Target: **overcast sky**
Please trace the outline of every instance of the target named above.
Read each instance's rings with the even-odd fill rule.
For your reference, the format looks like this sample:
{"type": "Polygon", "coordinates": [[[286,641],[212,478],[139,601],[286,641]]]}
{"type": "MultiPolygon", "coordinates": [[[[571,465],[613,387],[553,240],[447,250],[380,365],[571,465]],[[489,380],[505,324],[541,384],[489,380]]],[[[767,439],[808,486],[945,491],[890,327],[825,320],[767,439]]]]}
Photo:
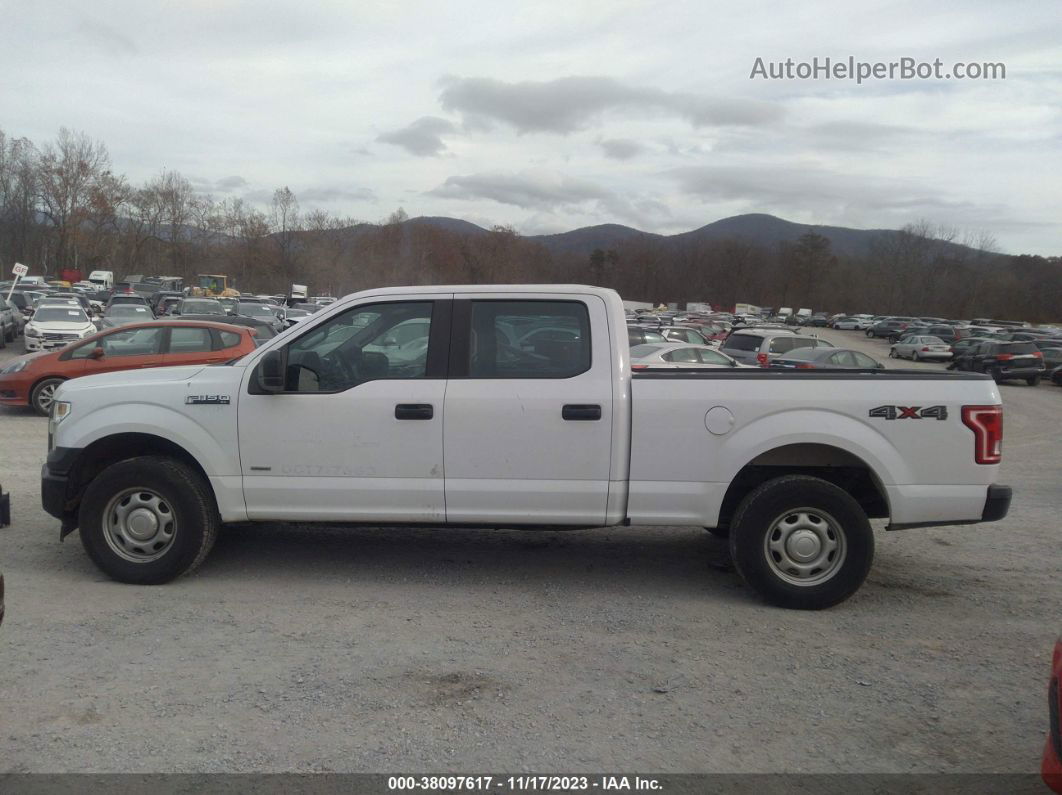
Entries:
{"type": "Polygon", "coordinates": [[[1062,5],[1057,0],[993,2],[629,2],[366,2],[362,0],[283,2],[0,2],[0,129],[42,144],[65,125],[106,142],[116,170],[138,183],[165,169],[176,169],[217,199],[236,195],[262,202],[279,186],[290,186],[304,209],[316,207],[374,222],[401,206],[411,215],[449,215],[485,225],[506,223],[529,235],[612,221],[663,234],[684,231],[736,213],[766,212],[798,222],[892,228],[919,219],[994,235],[1002,251],[1062,254],[1062,5]],[[814,57],[888,62],[908,55],[920,61],[1004,62],[1006,80],[750,80],[755,61],[809,60],[814,57]]]}

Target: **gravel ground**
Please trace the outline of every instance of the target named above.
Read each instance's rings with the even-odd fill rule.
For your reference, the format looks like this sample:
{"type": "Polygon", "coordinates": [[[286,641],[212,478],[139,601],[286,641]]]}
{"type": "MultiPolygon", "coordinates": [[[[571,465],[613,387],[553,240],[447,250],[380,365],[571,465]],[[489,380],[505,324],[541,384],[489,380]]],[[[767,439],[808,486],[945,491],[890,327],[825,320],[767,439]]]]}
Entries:
{"type": "MultiPolygon", "coordinates": [[[[869,580],[853,599],[827,612],[801,613],[765,607],[727,567],[726,544],[697,529],[635,528],[570,532],[300,528],[281,525],[228,528],[198,574],[161,588],[111,583],[90,564],[75,535],[58,545],[58,525],[39,508],[39,468],[45,457],[46,423],[26,410],[0,409],[0,481],[13,495],[15,525],[0,532],[0,567],[7,580],[8,615],[0,634],[0,773],[84,771],[448,771],[867,772],[1034,772],[1046,730],[1045,689],[1051,643],[1062,628],[1059,542],[1062,470],[1058,433],[1062,388],[1005,386],[1006,459],[1001,480],[1017,488],[1010,517],[995,525],[878,533],[878,556],[869,580]]],[[[823,336],[884,357],[885,345],[853,332],[822,331],[823,336]]],[[[22,348],[19,342],[0,353],[0,363],[22,348]]]]}

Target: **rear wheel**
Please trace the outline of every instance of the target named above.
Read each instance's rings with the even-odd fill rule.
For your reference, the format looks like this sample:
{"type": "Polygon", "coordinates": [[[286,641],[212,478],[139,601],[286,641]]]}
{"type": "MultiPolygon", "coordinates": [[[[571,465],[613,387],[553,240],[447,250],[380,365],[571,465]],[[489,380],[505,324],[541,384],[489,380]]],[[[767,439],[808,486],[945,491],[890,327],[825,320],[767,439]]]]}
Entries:
{"type": "Polygon", "coordinates": [[[895,349],[891,348],[890,347],[889,353],[889,357],[894,359],[898,357],[897,356],[895,349]]]}
{"type": "Polygon", "coordinates": [[[769,602],[783,607],[799,609],[821,609],[835,605],[851,596],[865,580],[873,561],[874,541],[869,521],[859,504],[844,490],[822,479],[803,475],[787,475],[766,482],[749,493],[740,504],[731,523],[730,548],[734,564],[745,580],[769,602]]]}
{"type": "Polygon", "coordinates": [[[212,491],[199,474],[183,463],[163,457],[143,456],[115,463],[103,470],[87,487],[79,512],[80,537],[87,554],[101,570],[116,581],[138,584],[162,584],[195,569],[212,549],[220,523],[212,491]]]}
{"type": "Polygon", "coordinates": [[[921,357],[919,353],[917,351],[913,352],[912,357],[913,361],[917,362],[921,361],[921,357]]]}
{"type": "Polygon", "coordinates": [[[64,379],[56,378],[47,378],[38,383],[31,392],[30,399],[30,405],[38,415],[45,416],[49,415],[55,399],[55,392],[64,379]]]}

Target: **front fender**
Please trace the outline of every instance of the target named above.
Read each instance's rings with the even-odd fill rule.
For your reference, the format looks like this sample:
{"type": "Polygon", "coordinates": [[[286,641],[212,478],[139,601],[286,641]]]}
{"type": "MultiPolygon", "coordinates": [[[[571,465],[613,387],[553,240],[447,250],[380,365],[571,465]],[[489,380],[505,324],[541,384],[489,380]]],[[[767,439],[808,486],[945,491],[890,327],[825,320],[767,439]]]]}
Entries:
{"type": "Polygon", "coordinates": [[[234,431],[231,440],[209,433],[206,427],[193,421],[176,410],[154,403],[124,402],[100,407],[76,418],[76,423],[59,425],[56,440],[57,446],[83,449],[103,438],[126,433],[139,433],[164,438],[186,450],[210,476],[241,476],[234,431]]]}

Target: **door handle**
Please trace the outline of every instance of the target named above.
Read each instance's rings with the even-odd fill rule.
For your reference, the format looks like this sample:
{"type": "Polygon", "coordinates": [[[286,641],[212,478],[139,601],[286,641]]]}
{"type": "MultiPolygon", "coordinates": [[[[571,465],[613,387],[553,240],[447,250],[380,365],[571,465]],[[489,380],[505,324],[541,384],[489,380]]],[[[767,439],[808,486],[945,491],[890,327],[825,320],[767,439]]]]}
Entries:
{"type": "Polygon", "coordinates": [[[395,407],[395,419],[400,420],[432,420],[434,413],[432,404],[397,404],[395,407]]]}
{"type": "Polygon", "coordinates": [[[562,409],[562,419],[568,421],[599,421],[602,417],[602,410],[600,405],[592,404],[565,404],[562,409]]]}

